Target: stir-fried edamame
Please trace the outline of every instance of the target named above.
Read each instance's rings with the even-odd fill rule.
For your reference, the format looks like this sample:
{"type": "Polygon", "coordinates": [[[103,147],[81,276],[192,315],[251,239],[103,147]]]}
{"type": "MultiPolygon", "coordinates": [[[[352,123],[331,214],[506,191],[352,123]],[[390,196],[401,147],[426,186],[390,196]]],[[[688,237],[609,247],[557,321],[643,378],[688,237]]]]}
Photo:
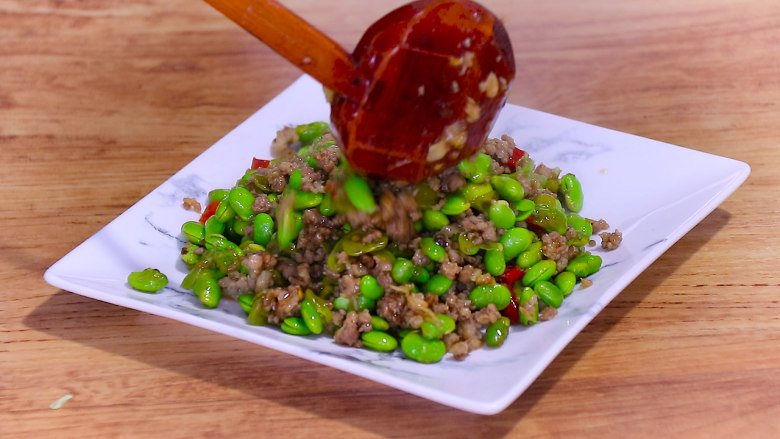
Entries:
{"type": "MultiPolygon", "coordinates": [[[[579,281],[600,271],[602,258],[585,250],[593,236],[593,223],[580,213],[584,202],[582,183],[570,172],[561,176],[559,169],[540,171],[525,153],[507,149],[504,154],[482,151],[442,174],[442,178],[412,185],[373,181],[354,173],[339,153],[324,121],[297,126],[290,157],[271,160],[256,159],[233,188],[217,188],[208,193],[209,207],[199,221],[185,221],[180,230],[185,243],[180,258],[190,269],[181,286],[191,290],[205,307],[216,308],[223,299],[236,300],[251,325],[277,325],[284,333],[297,336],[333,336],[337,342],[385,353],[398,350],[414,361],[431,364],[442,360],[451,348],[459,359],[480,343],[493,347],[502,347],[514,324],[533,325],[551,316],[576,289],[579,281]],[[556,254],[552,241],[567,250],[556,254]],[[469,339],[475,328],[479,343],[469,339]],[[413,208],[405,207],[408,200],[414,200],[413,208]]],[[[168,280],[160,271],[149,269],[128,276],[129,285],[141,291],[158,291],[168,280]]]]}

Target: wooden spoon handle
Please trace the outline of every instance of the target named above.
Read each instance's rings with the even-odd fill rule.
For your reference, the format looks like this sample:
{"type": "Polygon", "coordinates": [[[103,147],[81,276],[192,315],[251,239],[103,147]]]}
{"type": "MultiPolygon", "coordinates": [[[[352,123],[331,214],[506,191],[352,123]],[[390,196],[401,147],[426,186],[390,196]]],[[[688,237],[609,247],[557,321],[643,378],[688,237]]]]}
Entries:
{"type": "Polygon", "coordinates": [[[358,71],[352,58],[342,47],[301,18],[274,0],[204,0],[209,4],[243,28],[258,38],[279,54],[327,87],[339,93],[355,99],[361,97],[364,81],[358,71]]]}

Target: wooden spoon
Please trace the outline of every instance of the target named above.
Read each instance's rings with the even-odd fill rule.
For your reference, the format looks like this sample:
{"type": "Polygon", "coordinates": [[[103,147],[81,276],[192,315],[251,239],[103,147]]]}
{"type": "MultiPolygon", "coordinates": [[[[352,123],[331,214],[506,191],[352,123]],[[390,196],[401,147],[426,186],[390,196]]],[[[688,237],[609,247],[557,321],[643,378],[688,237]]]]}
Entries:
{"type": "Polygon", "coordinates": [[[435,174],[474,154],[484,142],[506,97],[515,73],[513,53],[506,30],[496,17],[481,5],[468,0],[419,0],[394,10],[369,27],[351,55],[325,35],[273,0],[204,0],[210,4],[335,93],[331,102],[331,121],[334,132],[341,141],[345,155],[353,168],[372,176],[418,181],[435,174]]]}

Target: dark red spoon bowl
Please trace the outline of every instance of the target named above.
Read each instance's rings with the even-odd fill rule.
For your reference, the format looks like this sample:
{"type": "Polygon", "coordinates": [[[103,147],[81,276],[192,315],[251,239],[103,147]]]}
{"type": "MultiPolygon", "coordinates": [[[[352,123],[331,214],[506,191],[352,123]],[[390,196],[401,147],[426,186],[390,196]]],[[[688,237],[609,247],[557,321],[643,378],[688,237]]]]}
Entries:
{"type": "Polygon", "coordinates": [[[515,75],[514,57],[508,34],[499,20],[483,6],[468,0],[419,0],[394,10],[369,27],[351,54],[300,18],[274,1],[246,0],[205,0],[334,92],[331,103],[331,123],[351,167],[369,176],[419,181],[435,174],[474,154],[485,140],[506,100],[507,93],[515,75]]]}

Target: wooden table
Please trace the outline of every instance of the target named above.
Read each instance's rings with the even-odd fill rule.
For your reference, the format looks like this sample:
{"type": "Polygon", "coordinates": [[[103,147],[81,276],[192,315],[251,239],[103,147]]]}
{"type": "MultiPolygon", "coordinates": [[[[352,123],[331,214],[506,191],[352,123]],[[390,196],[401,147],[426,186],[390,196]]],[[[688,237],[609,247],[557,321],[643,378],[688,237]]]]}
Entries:
{"type": "MultiPolygon", "coordinates": [[[[487,417],[463,413],[336,370],[180,323],[97,301],[48,286],[41,277],[44,270],[200,153],[293,81],[298,71],[202,2],[189,0],[0,0],[0,338],[0,438],[67,437],[384,437],[780,437],[780,211],[780,55],[780,4],[775,0],[629,0],[618,2],[484,0],[505,21],[513,41],[519,71],[510,102],[750,163],[753,172],[744,185],[652,265],[603,310],[514,404],[498,415],[487,417]],[[67,393],[74,397],[57,411],[48,406],[67,393]]],[[[289,0],[284,2],[350,49],[368,25],[399,2],[289,0]]]]}

